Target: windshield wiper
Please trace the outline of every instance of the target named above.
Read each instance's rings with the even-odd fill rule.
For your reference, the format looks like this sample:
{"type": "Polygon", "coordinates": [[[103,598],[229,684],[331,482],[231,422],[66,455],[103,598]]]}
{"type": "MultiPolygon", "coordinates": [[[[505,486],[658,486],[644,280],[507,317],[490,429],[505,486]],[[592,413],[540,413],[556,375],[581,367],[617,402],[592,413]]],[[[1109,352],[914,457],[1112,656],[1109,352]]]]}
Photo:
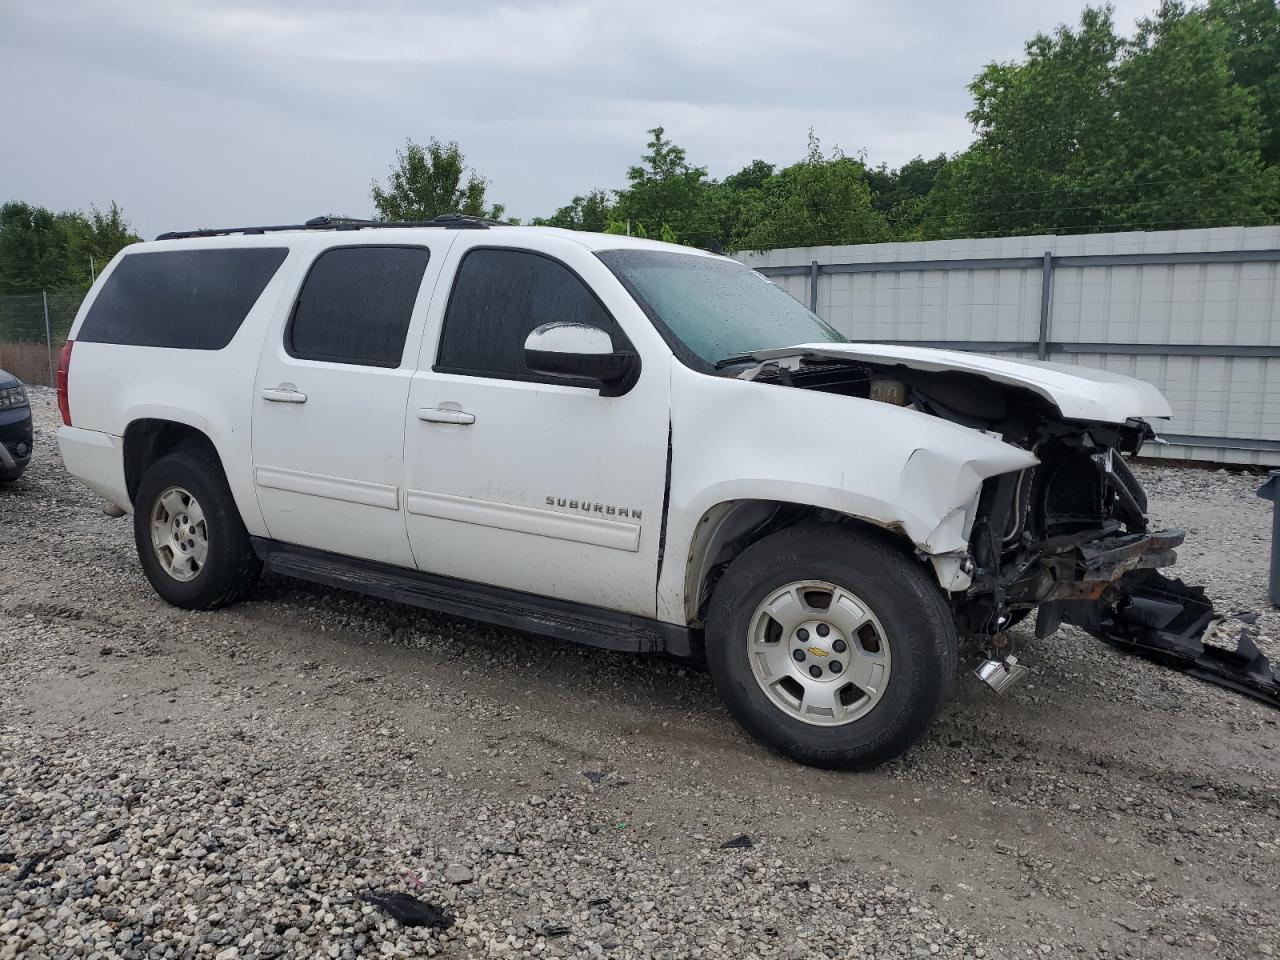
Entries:
{"type": "Polygon", "coordinates": [[[742,354],[728,357],[715,362],[714,369],[719,370],[729,366],[758,362],[755,357],[749,354],[742,354]]]}

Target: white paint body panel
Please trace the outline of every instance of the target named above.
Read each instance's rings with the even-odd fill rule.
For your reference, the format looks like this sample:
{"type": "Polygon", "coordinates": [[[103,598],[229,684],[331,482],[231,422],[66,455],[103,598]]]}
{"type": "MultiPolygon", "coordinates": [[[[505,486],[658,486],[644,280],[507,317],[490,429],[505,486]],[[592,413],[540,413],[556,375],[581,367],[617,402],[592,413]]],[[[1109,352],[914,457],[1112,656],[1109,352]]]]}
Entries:
{"type": "Polygon", "coordinates": [[[324,250],[345,246],[390,244],[381,231],[363,231],[351,237],[314,236],[295,252],[288,294],[267,330],[253,394],[253,455],[256,494],[269,536],[281,541],[407,567],[415,565],[404,524],[403,469],[404,415],[427,309],[454,233],[435,229],[415,238],[414,245],[428,247],[430,254],[397,369],[294,358],[284,349],[285,332],[294,300],[312,263],[324,250]],[[288,385],[307,397],[304,403],[271,402],[263,393],[288,385]]]}
{"type": "Polygon", "coordinates": [[[1033,454],[981,433],[912,410],[882,403],[759,382],[704,376],[672,360],[672,472],[666,560],[659,588],[659,616],[677,622],[685,620],[685,572],[696,527],[714,506],[733,500],[770,500],[821,507],[900,530],[928,554],[944,554],[964,549],[963,516],[984,478],[1036,464],[1033,454]]]}
{"type": "Polygon", "coordinates": [[[669,352],[646,318],[606,267],[578,242],[551,234],[532,248],[526,231],[497,230],[462,234],[449,253],[448,275],[473,247],[535,249],[562,262],[587,283],[621,327],[641,358],[642,372],[636,386],[622,397],[601,397],[597,389],[434,372],[432,368],[447,296],[436,297],[411,390],[405,433],[405,472],[409,538],[421,570],[647,616],[653,616],[669,432],[669,352]],[[440,407],[462,410],[475,418],[470,425],[423,422],[416,411],[440,407]]]}
{"type": "MultiPolygon", "coordinates": [[[[267,536],[253,484],[251,443],[255,377],[265,331],[283,300],[288,301],[296,250],[292,250],[247,316],[228,346],[218,351],[189,350],[77,341],[73,349],[68,395],[73,426],[122,438],[130,423],[142,419],[170,420],[193,428],[210,439],[218,453],[242,519],[251,535],[267,536]]],[[[182,240],[135,245],[118,254],[101,274],[80,307],[69,336],[73,341],[92,303],[122,258],[160,250],[202,249],[212,245],[210,240],[182,240]]],[[[235,238],[238,246],[294,248],[299,239],[262,236],[235,238]]],[[[116,504],[131,511],[131,503],[116,504]]]]}
{"type": "MultiPolygon", "coordinates": [[[[982,433],[902,407],[695,371],[681,363],[594,250],[622,247],[672,248],[659,243],[538,228],[479,231],[397,229],[180,240],[136,246],[126,254],[231,245],[289,247],[289,255],[230,343],[219,352],[76,343],[72,357],[69,400],[75,425],[58,435],[68,468],[118,505],[128,507],[120,439],[132,421],[146,417],[172,420],[202,431],[213,442],[249,533],[410,568],[682,623],[688,622],[691,546],[705,517],[722,505],[750,499],[816,506],[899,531],[934,562],[940,578],[966,549],[966,518],[984,478],[1033,465],[1032,454],[982,433]],[[569,266],[589,285],[629,338],[643,365],[637,385],[622,397],[602,397],[593,389],[440,373],[431,369],[452,279],[462,255],[473,246],[508,246],[544,253],[569,266]],[[307,267],[323,248],[354,244],[424,244],[432,250],[399,368],[385,369],[297,360],[283,351],[283,330],[307,267]],[[261,391],[289,384],[308,397],[306,403],[268,403],[261,391]],[[462,422],[420,419],[419,410],[457,411],[462,422]]],[[[1066,417],[1114,422],[1169,413],[1157,391],[1137,381],[1074,368],[903,347],[822,344],[801,349],[826,356],[968,372],[1029,387],[1056,403],[1066,417]]],[[[111,271],[108,267],[82,307],[71,337],[111,271]]],[[[760,355],[794,355],[795,348],[760,355]]]]}
{"type": "Polygon", "coordinates": [[[58,446],[65,468],[111,504],[131,512],[132,507],[128,496],[123,466],[122,438],[109,433],[66,426],[61,426],[58,431],[58,446]]]}

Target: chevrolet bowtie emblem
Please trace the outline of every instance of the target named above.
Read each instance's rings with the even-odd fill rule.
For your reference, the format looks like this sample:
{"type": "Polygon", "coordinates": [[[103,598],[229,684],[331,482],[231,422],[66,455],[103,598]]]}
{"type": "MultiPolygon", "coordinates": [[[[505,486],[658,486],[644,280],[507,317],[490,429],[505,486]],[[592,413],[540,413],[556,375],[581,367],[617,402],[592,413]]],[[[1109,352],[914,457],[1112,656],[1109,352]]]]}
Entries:
{"type": "Polygon", "coordinates": [[[828,656],[828,651],[820,647],[812,646],[807,648],[807,652],[816,657],[824,658],[828,656]]]}

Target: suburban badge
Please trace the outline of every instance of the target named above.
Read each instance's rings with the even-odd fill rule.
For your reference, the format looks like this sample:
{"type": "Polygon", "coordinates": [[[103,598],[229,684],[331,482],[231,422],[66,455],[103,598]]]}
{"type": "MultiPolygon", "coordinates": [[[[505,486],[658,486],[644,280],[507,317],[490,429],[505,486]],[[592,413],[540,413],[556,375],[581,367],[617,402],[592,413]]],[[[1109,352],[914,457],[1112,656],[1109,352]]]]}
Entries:
{"type": "Polygon", "coordinates": [[[544,499],[547,505],[603,516],[634,519],[638,520],[642,518],[642,509],[624,507],[592,501],[585,499],[577,499],[548,496],[544,499]]]}

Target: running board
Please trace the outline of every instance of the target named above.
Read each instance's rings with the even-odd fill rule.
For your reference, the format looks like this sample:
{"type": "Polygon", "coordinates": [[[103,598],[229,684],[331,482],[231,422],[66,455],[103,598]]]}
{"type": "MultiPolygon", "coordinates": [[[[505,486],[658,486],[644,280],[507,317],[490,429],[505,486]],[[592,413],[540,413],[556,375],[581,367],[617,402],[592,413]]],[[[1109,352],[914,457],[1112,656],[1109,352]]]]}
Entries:
{"type": "Polygon", "coordinates": [[[1199,680],[1240,693],[1280,709],[1280,670],[1273,668],[1267,657],[1258,650],[1248,625],[1240,626],[1234,650],[1204,642],[1230,630],[1233,623],[1247,623],[1248,614],[1232,618],[1216,614],[1202,587],[1194,587],[1165,577],[1152,569],[1129,575],[1120,581],[1118,598],[1100,604],[1084,616],[1074,617],[1064,609],[1064,620],[1076,623],[1109,645],[1184,673],[1199,680]]]}
{"type": "Polygon", "coordinates": [[[451,615],[602,648],[635,653],[665,653],[682,657],[691,655],[691,640],[688,628],[650,618],[432,574],[255,537],[251,544],[267,571],[451,615]]]}

